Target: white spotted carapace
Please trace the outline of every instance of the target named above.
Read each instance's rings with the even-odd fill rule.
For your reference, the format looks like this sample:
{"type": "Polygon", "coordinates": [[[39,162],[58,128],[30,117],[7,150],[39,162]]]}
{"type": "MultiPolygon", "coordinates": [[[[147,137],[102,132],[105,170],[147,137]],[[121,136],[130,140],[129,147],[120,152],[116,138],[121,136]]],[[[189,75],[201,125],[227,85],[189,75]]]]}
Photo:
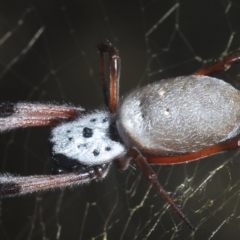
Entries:
{"type": "Polygon", "coordinates": [[[121,157],[126,151],[124,145],[118,142],[111,140],[110,136],[111,114],[105,111],[96,111],[98,112],[91,113],[78,118],[71,122],[63,123],[54,128],[52,132],[50,140],[53,145],[53,155],[60,154],[65,156],[70,159],[76,160],[85,165],[91,166],[92,165],[101,164],[110,162],[114,159],[121,157]]]}

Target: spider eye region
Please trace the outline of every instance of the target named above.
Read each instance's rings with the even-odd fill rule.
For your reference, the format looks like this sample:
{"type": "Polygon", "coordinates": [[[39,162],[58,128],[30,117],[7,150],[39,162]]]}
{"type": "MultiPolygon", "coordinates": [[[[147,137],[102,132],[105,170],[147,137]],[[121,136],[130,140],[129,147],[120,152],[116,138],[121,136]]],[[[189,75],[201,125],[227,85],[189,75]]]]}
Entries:
{"type": "Polygon", "coordinates": [[[111,113],[104,111],[97,111],[99,112],[90,113],[78,118],[71,122],[63,123],[59,125],[52,129],[51,136],[50,140],[53,146],[52,150],[54,155],[62,154],[71,160],[76,160],[83,164],[91,166],[91,165],[107,163],[112,161],[117,158],[121,157],[126,151],[125,147],[122,143],[112,140],[109,133],[110,129],[111,119],[111,113]]]}

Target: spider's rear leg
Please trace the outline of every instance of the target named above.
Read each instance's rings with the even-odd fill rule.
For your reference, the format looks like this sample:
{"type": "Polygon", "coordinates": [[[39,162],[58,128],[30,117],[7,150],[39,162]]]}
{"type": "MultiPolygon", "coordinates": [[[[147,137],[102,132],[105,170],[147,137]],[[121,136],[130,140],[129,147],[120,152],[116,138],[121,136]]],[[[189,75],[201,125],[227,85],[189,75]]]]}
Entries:
{"type": "Polygon", "coordinates": [[[56,125],[60,121],[65,120],[69,120],[73,119],[82,114],[86,113],[86,110],[80,107],[75,107],[67,105],[42,104],[42,103],[2,103],[0,106],[0,131],[10,130],[16,128],[24,127],[47,126],[52,126],[56,125]]]}
{"type": "Polygon", "coordinates": [[[146,156],[147,162],[150,164],[175,164],[193,161],[196,160],[210,156],[216,154],[226,151],[234,150],[240,148],[240,136],[233,138],[217,144],[216,145],[205,148],[197,152],[188,153],[179,155],[167,156],[146,156]]]}
{"type": "Polygon", "coordinates": [[[188,225],[190,229],[195,230],[193,226],[187,218],[179,208],[173,201],[167,193],[163,188],[159,182],[156,175],[148,163],[145,157],[135,148],[130,148],[127,153],[122,159],[117,162],[118,167],[122,170],[126,169],[131,159],[136,161],[141,168],[145,176],[154,186],[161,195],[168,203],[172,208],[179,216],[188,225]]]}
{"type": "Polygon", "coordinates": [[[231,66],[231,65],[235,63],[239,63],[240,61],[240,52],[238,52],[230,55],[219,61],[218,61],[207,67],[205,67],[191,74],[192,75],[208,75],[212,74],[216,72],[224,71],[228,70],[231,66]]]}

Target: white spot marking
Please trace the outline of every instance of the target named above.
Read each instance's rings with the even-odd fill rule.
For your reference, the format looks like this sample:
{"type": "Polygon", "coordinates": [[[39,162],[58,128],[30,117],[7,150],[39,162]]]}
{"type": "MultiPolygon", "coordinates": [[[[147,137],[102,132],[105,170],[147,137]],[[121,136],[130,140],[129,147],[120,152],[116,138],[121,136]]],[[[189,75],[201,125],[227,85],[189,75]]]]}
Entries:
{"type": "Polygon", "coordinates": [[[166,117],[170,117],[170,110],[168,109],[167,108],[164,112],[164,114],[166,117]]]}
{"type": "Polygon", "coordinates": [[[167,91],[163,88],[161,88],[158,93],[159,93],[160,96],[163,96],[166,92],[167,91]]]}

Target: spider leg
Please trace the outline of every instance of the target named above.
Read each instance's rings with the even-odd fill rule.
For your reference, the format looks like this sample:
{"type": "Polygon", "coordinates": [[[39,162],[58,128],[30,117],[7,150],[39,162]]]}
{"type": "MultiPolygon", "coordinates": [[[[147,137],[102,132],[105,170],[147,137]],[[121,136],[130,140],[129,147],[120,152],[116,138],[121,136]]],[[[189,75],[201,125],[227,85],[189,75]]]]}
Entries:
{"type": "Polygon", "coordinates": [[[104,52],[102,51],[100,51],[100,47],[98,46],[100,57],[101,72],[102,84],[102,88],[103,92],[104,100],[106,106],[109,107],[108,91],[107,82],[106,72],[104,58],[104,52]]]}
{"type": "Polygon", "coordinates": [[[240,52],[238,52],[230,55],[221,60],[216,62],[209,66],[201,69],[191,74],[192,75],[209,75],[213,73],[221,71],[225,71],[229,69],[230,68],[232,64],[240,62],[240,52]]]}
{"type": "Polygon", "coordinates": [[[149,164],[174,164],[187,162],[196,160],[210,156],[216,154],[226,151],[232,150],[240,148],[240,137],[237,137],[232,139],[225,141],[213,146],[205,148],[197,152],[173,156],[145,156],[149,164]]]}
{"type": "Polygon", "coordinates": [[[187,218],[179,208],[173,201],[167,193],[163,188],[159,182],[156,175],[149,165],[146,159],[137,149],[133,148],[131,148],[123,158],[123,159],[118,161],[117,163],[119,168],[122,170],[126,169],[128,165],[130,160],[133,159],[136,161],[141,168],[145,176],[154,186],[162,196],[179,216],[188,225],[191,230],[196,230],[187,218]]]}
{"type": "Polygon", "coordinates": [[[22,127],[43,126],[51,126],[55,125],[60,121],[73,119],[82,114],[86,113],[86,110],[80,107],[74,107],[66,105],[43,104],[39,103],[15,103],[17,104],[11,103],[2,103],[0,106],[0,131],[10,130],[16,128],[22,127]]]}
{"type": "Polygon", "coordinates": [[[98,49],[100,54],[101,71],[102,79],[102,83],[104,98],[106,106],[108,106],[111,113],[115,113],[116,111],[119,99],[119,88],[120,68],[120,58],[117,50],[111,45],[109,45],[101,43],[98,45],[98,49]],[[109,100],[108,97],[108,93],[107,80],[105,71],[104,54],[104,53],[108,53],[109,54],[110,68],[110,79],[109,96],[109,100]]]}
{"type": "Polygon", "coordinates": [[[69,186],[82,184],[87,183],[95,179],[103,179],[107,175],[109,168],[110,164],[104,164],[100,166],[89,167],[86,171],[79,171],[70,173],[54,175],[43,175],[23,176],[25,177],[20,176],[16,176],[5,174],[0,175],[0,199],[3,198],[18,196],[26,194],[43,190],[47,190],[56,188],[69,186]]]}

